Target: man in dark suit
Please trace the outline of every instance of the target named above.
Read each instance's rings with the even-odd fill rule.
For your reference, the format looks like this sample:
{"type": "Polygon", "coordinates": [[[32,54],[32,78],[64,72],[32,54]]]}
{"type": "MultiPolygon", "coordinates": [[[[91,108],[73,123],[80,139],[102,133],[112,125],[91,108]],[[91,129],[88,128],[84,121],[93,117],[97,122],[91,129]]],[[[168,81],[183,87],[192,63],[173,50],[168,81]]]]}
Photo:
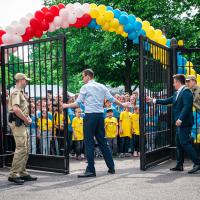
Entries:
{"type": "Polygon", "coordinates": [[[183,171],[184,157],[184,152],[186,152],[191,159],[193,161],[194,165],[192,170],[188,171],[188,173],[194,173],[200,170],[200,160],[198,157],[196,152],[192,146],[190,139],[191,130],[194,123],[193,113],[192,109],[193,101],[193,97],[192,93],[185,85],[185,76],[181,74],[177,74],[173,76],[173,85],[176,91],[173,96],[166,99],[153,99],[149,97],[147,97],[145,101],[164,105],[172,104],[173,108],[172,113],[173,111],[173,123],[176,127],[176,138],[177,160],[177,165],[169,170],[176,171],[183,171]]]}

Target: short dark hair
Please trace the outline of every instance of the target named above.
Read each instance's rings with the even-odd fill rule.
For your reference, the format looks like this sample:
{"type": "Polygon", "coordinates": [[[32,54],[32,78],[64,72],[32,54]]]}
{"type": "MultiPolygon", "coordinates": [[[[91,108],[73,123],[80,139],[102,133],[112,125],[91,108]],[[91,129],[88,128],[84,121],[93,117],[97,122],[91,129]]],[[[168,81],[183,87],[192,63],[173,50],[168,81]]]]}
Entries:
{"type": "Polygon", "coordinates": [[[173,76],[173,80],[174,78],[177,82],[178,80],[183,86],[185,84],[186,80],[185,75],[183,74],[176,74],[173,76]]]}
{"type": "Polygon", "coordinates": [[[84,75],[88,75],[90,78],[94,78],[94,73],[92,69],[86,69],[81,72],[84,73],[84,75]]]}

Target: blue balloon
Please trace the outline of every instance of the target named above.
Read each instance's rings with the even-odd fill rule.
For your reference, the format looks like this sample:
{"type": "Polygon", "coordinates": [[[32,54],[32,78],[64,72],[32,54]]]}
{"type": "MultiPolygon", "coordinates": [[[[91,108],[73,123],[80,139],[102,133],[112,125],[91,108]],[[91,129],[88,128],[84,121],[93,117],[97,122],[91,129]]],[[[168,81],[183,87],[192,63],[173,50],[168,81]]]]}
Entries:
{"type": "Polygon", "coordinates": [[[137,38],[133,40],[134,45],[135,44],[139,44],[139,38],[137,36],[137,38]]]}
{"type": "Polygon", "coordinates": [[[92,19],[90,23],[88,25],[89,28],[96,28],[97,24],[95,19],[92,19]]]}
{"type": "Polygon", "coordinates": [[[128,16],[129,20],[129,23],[134,24],[136,20],[136,19],[135,15],[132,14],[128,16]]]}
{"type": "Polygon", "coordinates": [[[119,9],[115,9],[114,11],[113,9],[114,17],[117,19],[119,19],[121,15],[121,11],[119,9]]]}
{"type": "Polygon", "coordinates": [[[134,31],[134,25],[130,23],[126,24],[124,27],[124,31],[128,33],[130,33],[134,31]]]}
{"type": "Polygon", "coordinates": [[[95,28],[96,29],[100,29],[102,27],[100,25],[96,25],[95,28]]]}
{"type": "Polygon", "coordinates": [[[184,56],[182,59],[183,66],[185,66],[187,62],[187,60],[184,56]]]}
{"type": "Polygon", "coordinates": [[[187,69],[184,67],[178,67],[178,72],[176,73],[181,74],[186,74],[187,73],[187,69]]]}
{"type": "Polygon", "coordinates": [[[129,23],[129,19],[127,15],[122,14],[119,18],[119,20],[120,24],[121,24],[125,25],[129,23]]]}
{"type": "Polygon", "coordinates": [[[167,39],[166,46],[169,47],[170,47],[171,41],[170,39],[167,39]]]}
{"type": "Polygon", "coordinates": [[[146,32],[142,29],[138,32],[139,37],[141,35],[146,36],[146,32]]]}
{"type": "Polygon", "coordinates": [[[133,40],[137,38],[138,36],[137,32],[134,31],[128,35],[128,38],[131,40],[133,40]]]}
{"type": "Polygon", "coordinates": [[[140,31],[142,27],[142,23],[138,21],[135,21],[134,26],[135,30],[140,31]]]}
{"type": "Polygon", "coordinates": [[[108,6],[107,5],[106,10],[111,10],[112,12],[113,8],[110,6],[108,6]]]}
{"type": "Polygon", "coordinates": [[[128,13],[124,11],[120,13],[123,15],[128,15],[128,13]]]}

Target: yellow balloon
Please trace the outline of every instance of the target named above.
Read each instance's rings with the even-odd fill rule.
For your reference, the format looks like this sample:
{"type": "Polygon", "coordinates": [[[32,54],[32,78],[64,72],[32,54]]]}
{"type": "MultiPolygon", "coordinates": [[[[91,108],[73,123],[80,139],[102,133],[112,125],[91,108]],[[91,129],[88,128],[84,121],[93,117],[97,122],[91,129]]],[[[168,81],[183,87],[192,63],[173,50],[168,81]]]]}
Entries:
{"type": "Polygon", "coordinates": [[[198,73],[197,76],[197,84],[200,85],[200,75],[198,73]]]}
{"type": "Polygon", "coordinates": [[[158,43],[165,46],[167,41],[166,37],[165,36],[161,36],[161,38],[159,38],[158,43]]]}
{"type": "Polygon", "coordinates": [[[109,30],[110,26],[108,22],[107,22],[102,26],[102,30],[107,31],[109,30]]]}
{"type": "Polygon", "coordinates": [[[99,17],[99,13],[98,9],[94,8],[95,9],[91,9],[89,13],[92,18],[98,18],[99,17]]]}
{"type": "Polygon", "coordinates": [[[150,23],[147,21],[143,21],[142,23],[142,27],[143,29],[147,28],[147,30],[150,26],[150,23]]]}
{"type": "Polygon", "coordinates": [[[156,29],[155,32],[153,40],[157,42],[158,42],[162,35],[162,31],[160,29],[156,29]]]}
{"type": "Polygon", "coordinates": [[[153,40],[155,33],[155,31],[153,27],[151,25],[146,31],[146,36],[152,40],[153,40]]]}
{"type": "Polygon", "coordinates": [[[95,3],[91,3],[93,4],[90,4],[90,9],[93,9],[98,7],[95,3]]]}
{"type": "Polygon", "coordinates": [[[109,28],[109,32],[115,32],[115,29],[113,28],[109,28]]]}
{"type": "Polygon", "coordinates": [[[186,67],[193,67],[193,63],[189,61],[186,63],[186,67]]]}
{"type": "Polygon", "coordinates": [[[121,24],[116,30],[117,35],[118,34],[122,34],[124,31],[123,26],[121,24]]]}
{"type": "Polygon", "coordinates": [[[106,21],[104,17],[105,16],[100,16],[96,19],[96,23],[99,25],[104,25],[106,21]]]}
{"type": "Polygon", "coordinates": [[[141,18],[137,17],[136,20],[140,22],[142,22],[141,18]]]}
{"type": "Polygon", "coordinates": [[[124,37],[128,37],[128,34],[125,32],[124,31],[121,35],[124,37]]]}
{"type": "Polygon", "coordinates": [[[115,29],[119,26],[119,20],[114,18],[114,20],[113,18],[110,22],[110,26],[115,29]]]}
{"type": "Polygon", "coordinates": [[[114,13],[111,11],[106,11],[104,14],[106,20],[109,21],[113,19],[114,17],[114,13]]]}
{"type": "Polygon", "coordinates": [[[102,13],[106,12],[106,6],[102,4],[98,6],[98,11],[99,9],[100,13],[102,13]]]}

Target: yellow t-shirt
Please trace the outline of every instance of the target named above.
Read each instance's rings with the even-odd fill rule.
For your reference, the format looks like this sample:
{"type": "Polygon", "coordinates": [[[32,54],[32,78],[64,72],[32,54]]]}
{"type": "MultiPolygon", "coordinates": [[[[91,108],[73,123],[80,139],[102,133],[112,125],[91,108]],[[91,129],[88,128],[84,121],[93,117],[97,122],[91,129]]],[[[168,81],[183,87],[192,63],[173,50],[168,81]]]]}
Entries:
{"type": "Polygon", "coordinates": [[[80,117],[80,118],[75,117],[72,121],[73,135],[72,140],[79,140],[77,141],[82,140],[84,139],[83,132],[83,118],[80,117]],[[74,133],[76,134],[77,138],[75,139],[74,137],[74,133]]]}
{"type": "Polygon", "coordinates": [[[132,120],[132,114],[130,112],[124,111],[122,113],[121,111],[120,118],[122,129],[122,133],[119,134],[121,138],[122,137],[130,137],[130,138],[132,137],[131,130],[132,126],[131,128],[132,120]]]}
{"type": "Polygon", "coordinates": [[[52,128],[52,121],[49,119],[41,118],[43,119],[39,118],[38,120],[38,124],[37,122],[39,130],[42,131],[47,131],[47,127],[48,127],[48,131],[53,131],[51,130],[52,128]]]}
{"type": "Polygon", "coordinates": [[[198,133],[197,138],[195,137],[194,143],[200,143],[200,133],[198,133]]]}
{"type": "Polygon", "coordinates": [[[114,117],[110,117],[112,118],[107,117],[106,119],[105,117],[105,127],[106,137],[109,138],[115,138],[117,133],[117,127],[118,123],[116,118],[114,117]]]}
{"type": "Polygon", "coordinates": [[[140,135],[139,120],[139,114],[135,113],[133,113],[132,116],[132,126],[134,130],[134,134],[136,135],[140,135]]]}

